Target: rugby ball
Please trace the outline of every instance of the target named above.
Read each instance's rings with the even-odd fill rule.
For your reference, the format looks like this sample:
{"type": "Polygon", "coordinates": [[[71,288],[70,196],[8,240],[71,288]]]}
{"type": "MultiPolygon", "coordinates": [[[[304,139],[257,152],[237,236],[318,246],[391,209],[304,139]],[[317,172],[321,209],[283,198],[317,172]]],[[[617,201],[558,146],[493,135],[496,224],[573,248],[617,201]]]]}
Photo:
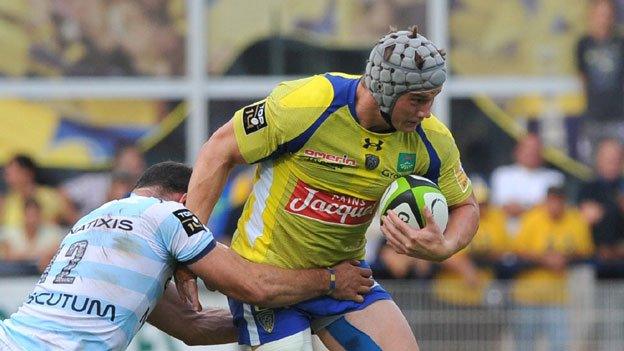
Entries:
{"type": "Polygon", "coordinates": [[[448,222],[448,208],[446,199],[436,184],[430,180],[426,178],[414,175],[408,175],[394,180],[388,187],[380,199],[378,211],[379,215],[386,215],[388,210],[392,210],[405,222],[414,228],[418,229],[423,228],[426,224],[423,209],[429,208],[438,227],[444,232],[448,222]]]}

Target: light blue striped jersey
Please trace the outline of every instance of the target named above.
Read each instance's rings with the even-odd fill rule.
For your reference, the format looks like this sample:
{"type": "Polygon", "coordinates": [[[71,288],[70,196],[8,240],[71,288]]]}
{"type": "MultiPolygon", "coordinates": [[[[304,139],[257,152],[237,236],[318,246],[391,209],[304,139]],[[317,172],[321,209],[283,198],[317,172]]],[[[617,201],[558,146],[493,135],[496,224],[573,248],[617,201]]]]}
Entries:
{"type": "Polygon", "coordinates": [[[212,235],[189,210],[180,203],[133,195],[128,198],[107,203],[79,220],[62,242],[59,249],[32,292],[16,313],[0,324],[0,349],[33,350],[121,350],[126,348],[158,301],[177,263],[191,264],[204,256],[217,245],[212,235]]]}

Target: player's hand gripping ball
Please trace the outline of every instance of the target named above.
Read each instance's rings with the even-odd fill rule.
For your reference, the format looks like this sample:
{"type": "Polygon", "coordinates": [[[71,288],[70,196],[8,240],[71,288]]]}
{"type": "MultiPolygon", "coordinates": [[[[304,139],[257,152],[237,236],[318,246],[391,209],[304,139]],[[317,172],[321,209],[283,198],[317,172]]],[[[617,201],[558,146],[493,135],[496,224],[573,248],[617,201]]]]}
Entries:
{"type": "Polygon", "coordinates": [[[426,178],[414,175],[409,175],[397,179],[390,184],[382,196],[379,205],[379,215],[386,215],[388,210],[393,210],[398,216],[402,220],[414,228],[419,229],[425,227],[426,221],[423,210],[429,208],[438,227],[443,233],[448,223],[448,208],[446,199],[436,184],[430,180],[426,178]]]}

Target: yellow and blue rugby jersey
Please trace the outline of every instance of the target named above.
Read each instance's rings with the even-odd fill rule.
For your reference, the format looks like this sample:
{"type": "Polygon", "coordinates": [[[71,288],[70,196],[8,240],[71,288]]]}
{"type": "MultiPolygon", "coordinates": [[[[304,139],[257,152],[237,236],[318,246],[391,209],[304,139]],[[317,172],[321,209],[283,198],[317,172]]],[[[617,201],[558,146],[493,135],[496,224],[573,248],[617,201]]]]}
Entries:
{"type": "Polygon", "coordinates": [[[355,108],[355,96],[360,77],[336,73],[329,73],[280,84],[266,99],[241,109],[234,114],[233,122],[237,143],[242,155],[248,163],[258,163],[252,192],[246,203],[232,242],[232,248],[248,260],[292,268],[320,267],[333,265],[345,259],[363,259],[365,240],[364,234],[375,213],[377,202],[389,184],[401,175],[416,174],[424,176],[438,183],[450,206],[467,199],[471,192],[471,184],[461,166],[459,152],[448,129],[434,116],[424,120],[415,132],[376,133],[366,130],[358,123],[355,108]]]}

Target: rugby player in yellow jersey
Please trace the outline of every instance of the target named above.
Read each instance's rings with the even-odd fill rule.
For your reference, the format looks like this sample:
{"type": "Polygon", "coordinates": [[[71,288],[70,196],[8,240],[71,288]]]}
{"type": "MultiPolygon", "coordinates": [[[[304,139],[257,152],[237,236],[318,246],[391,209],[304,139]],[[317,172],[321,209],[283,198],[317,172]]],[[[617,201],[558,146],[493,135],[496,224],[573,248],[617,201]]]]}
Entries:
{"type": "MultiPolygon", "coordinates": [[[[282,83],[265,99],[241,109],[205,143],[196,162],[190,184],[187,204],[203,222],[207,220],[230,171],[236,163],[257,164],[252,193],[247,200],[232,242],[231,249],[250,261],[290,268],[329,267],[345,259],[364,259],[365,230],[373,219],[378,200],[391,181],[403,175],[415,174],[427,177],[439,185],[450,207],[450,220],[443,234],[429,212],[426,216],[428,225],[420,230],[411,229],[393,213],[383,217],[382,231],[397,252],[415,257],[438,261],[444,260],[470,243],[478,225],[478,208],[473,196],[470,181],[462,169],[458,150],[450,131],[429,111],[446,78],[445,55],[414,28],[407,31],[395,31],[381,38],[372,51],[363,76],[330,73],[282,83]]],[[[269,309],[230,299],[230,308],[239,332],[239,343],[257,350],[312,350],[310,333],[315,332],[330,350],[418,350],[417,342],[406,320],[387,292],[377,284],[362,302],[340,301],[325,296],[284,308],[269,309]]]]}

